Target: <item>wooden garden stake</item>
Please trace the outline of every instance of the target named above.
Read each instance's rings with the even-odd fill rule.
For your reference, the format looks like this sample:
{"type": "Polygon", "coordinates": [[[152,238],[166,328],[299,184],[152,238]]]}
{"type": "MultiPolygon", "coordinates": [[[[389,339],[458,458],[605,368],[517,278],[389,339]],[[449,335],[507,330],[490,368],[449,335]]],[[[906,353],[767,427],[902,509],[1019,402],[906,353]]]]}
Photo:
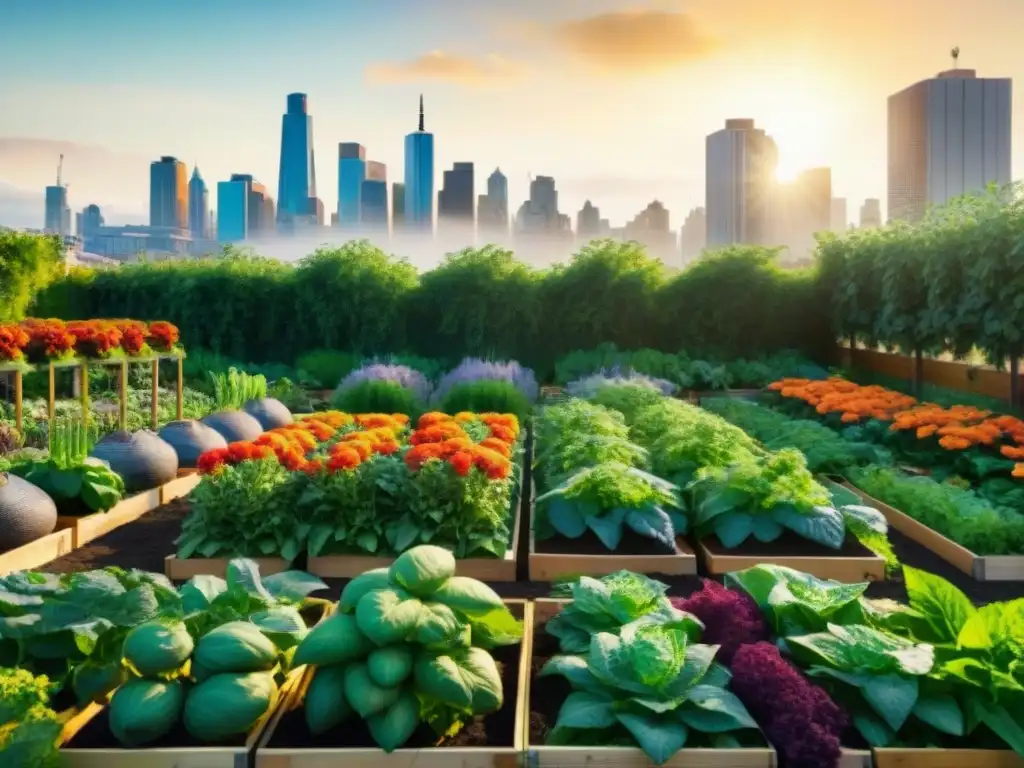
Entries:
{"type": "Polygon", "coordinates": [[[158,401],[159,379],[159,358],[154,358],[152,362],[151,406],[151,427],[156,432],[158,425],[158,401]]]}
{"type": "Polygon", "coordinates": [[[180,421],[183,420],[183,391],[184,387],[183,364],[183,358],[180,354],[177,358],[177,391],[176,414],[176,419],[180,421]]]}
{"type": "Polygon", "coordinates": [[[15,422],[16,429],[20,436],[23,429],[23,383],[22,372],[19,370],[15,370],[14,375],[15,422]]]}
{"type": "Polygon", "coordinates": [[[119,401],[119,429],[123,431],[127,429],[127,409],[128,373],[128,364],[127,360],[122,360],[120,364],[119,401]]]}
{"type": "Polygon", "coordinates": [[[920,398],[923,385],[923,352],[919,349],[914,351],[912,378],[912,390],[915,397],[920,398]]]}
{"type": "Polygon", "coordinates": [[[53,362],[51,360],[48,367],[48,419],[51,423],[55,416],[55,368],[53,362]]]}

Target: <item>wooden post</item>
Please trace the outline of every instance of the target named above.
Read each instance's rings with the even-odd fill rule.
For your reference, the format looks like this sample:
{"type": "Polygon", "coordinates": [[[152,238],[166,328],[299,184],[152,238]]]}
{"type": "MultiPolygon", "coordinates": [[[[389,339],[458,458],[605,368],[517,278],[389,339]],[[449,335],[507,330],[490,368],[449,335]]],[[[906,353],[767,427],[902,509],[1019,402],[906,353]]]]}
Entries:
{"type": "Polygon", "coordinates": [[[128,363],[126,359],[121,361],[119,375],[119,429],[123,431],[127,429],[127,413],[128,409],[127,405],[128,375],[128,363]]]}
{"type": "Polygon", "coordinates": [[[920,398],[923,386],[923,353],[920,349],[916,349],[914,353],[912,375],[912,391],[915,398],[920,398]]]}
{"type": "Polygon", "coordinates": [[[14,373],[14,390],[15,412],[15,423],[16,429],[19,435],[23,434],[23,372],[17,369],[14,373]]]}
{"type": "Polygon", "coordinates": [[[183,392],[184,386],[183,363],[183,357],[179,355],[177,359],[177,389],[176,420],[183,420],[183,392]]]}
{"type": "Polygon", "coordinates": [[[87,425],[90,421],[89,400],[89,368],[87,359],[82,359],[79,367],[80,385],[80,399],[83,423],[87,425]]]}
{"type": "Polygon", "coordinates": [[[155,358],[152,362],[151,406],[151,427],[155,432],[158,427],[158,401],[159,379],[159,358],[155,358]]]}
{"type": "Polygon", "coordinates": [[[1020,381],[1019,358],[1015,356],[1010,359],[1010,395],[1009,399],[1011,408],[1015,408],[1019,407],[1021,402],[1020,381]]]}
{"type": "Polygon", "coordinates": [[[55,369],[52,361],[50,361],[48,368],[48,421],[52,422],[55,417],[55,369]]]}

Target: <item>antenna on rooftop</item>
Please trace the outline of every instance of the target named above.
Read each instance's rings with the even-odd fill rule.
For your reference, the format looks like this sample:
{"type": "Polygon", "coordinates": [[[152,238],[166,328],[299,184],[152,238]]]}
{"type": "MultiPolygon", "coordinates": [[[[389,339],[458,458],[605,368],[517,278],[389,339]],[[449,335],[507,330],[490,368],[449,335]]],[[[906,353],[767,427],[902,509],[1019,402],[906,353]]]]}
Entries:
{"type": "Polygon", "coordinates": [[[951,55],[953,64],[953,69],[957,68],[960,51],[959,46],[955,46],[951,51],[951,55]]]}

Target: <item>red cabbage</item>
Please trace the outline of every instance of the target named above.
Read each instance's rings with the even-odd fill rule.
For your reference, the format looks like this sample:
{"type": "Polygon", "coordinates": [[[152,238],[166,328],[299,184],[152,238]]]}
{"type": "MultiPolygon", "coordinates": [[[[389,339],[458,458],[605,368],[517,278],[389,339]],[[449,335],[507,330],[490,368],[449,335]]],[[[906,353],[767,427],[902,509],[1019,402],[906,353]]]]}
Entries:
{"type": "Polygon", "coordinates": [[[767,640],[769,636],[767,626],[758,607],[747,594],[728,589],[713,580],[704,580],[702,588],[685,599],[673,598],[671,603],[678,609],[693,614],[705,625],[702,642],[721,646],[715,658],[727,666],[731,664],[733,656],[741,645],[767,640]]]}
{"type": "Polygon", "coordinates": [[[736,651],[731,664],[731,689],[744,703],[788,768],[826,768],[837,765],[841,752],[840,736],[847,724],[846,716],[823,689],[810,683],[799,671],[783,658],[775,646],[766,641],[744,646],[736,651]]]}

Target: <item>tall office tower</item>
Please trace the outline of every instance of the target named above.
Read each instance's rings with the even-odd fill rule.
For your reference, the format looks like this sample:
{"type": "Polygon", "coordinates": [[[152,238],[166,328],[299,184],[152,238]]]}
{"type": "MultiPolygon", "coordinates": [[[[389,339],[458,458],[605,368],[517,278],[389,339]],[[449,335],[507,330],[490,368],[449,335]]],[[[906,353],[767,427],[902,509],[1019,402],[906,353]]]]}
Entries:
{"type": "Polygon", "coordinates": [[[507,179],[500,169],[496,169],[487,179],[487,192],[478,196],[477,209],[477,222],[481,231],[496,234],[507,234],[509,226],[508,187],[507,179]]]}
{"type": "Polygon", "coordinates": [[[844,198],[832,198],[830,219],[831,225],[831,230],[836,233],[844,233],[849,229],[849,225],[847,217],[847,200],[844,198]]]}
{"type": "Polygon", "coordinates": [[[769,244],[771,236],[772,196],[775,185],[775,172],[778,161],[778,152],[775,142],[761,129],[756,128],[752,119],[731,119],[726,121],[726,127],[706,137],[706,193],[707,245],[713,248],[739,243],[756,244],[769,244]]]}
{"type": "Polygon", "coordinates": [[[558,235],[571,234],[571,222],[568,217],[558,211],[558,194],[553,177],[539,176],[530,181],[530,198],[522,204],[516,217],[515,226],[517,232],[525,234],[539,234],[558,235]]]}
{"type": "Polygon", "coordinates": [[[45,187],[45,207],[44,228],[47,233],[63,236],[71,235],[71,212],[68,204],[67,187],[60,184],[45,187]]]}
{"type": "Polygon", "coordinates": [[[77,215],[77,223],[76,232],[79,238],[84,241],[94,236],[99,229],[104,226],[105,222],[99,206],[95,204],[90,204],[84,208],[82,212],[77,215]]]}
{"type": "Polygon", "coordinates": [[[697,207],[690,211],[680,231],[680,246],[684,263],[697,259],[705,248],[707,241],[707,225],[706,212],[703,207],[697,207]]]}
{"type": "Polygon", "coordinates": [[[362,184],[367,177],[366,170],[366,148],[357,143],[339,143],[338,175],[338,194],[337,223],[339,227],[353,229],[358,226],[360,219],[360,204],[362,184]]]}
{"type": "Polygon", "coordinates": [[[242,182],[248,185],[247,200],[247,215],[246,236],[249,237],[273,230],[275,218],[274,213],[274,202],[267,192],[266,186],[259,182],[250,174],[232,174],[230,178],[231,182],[242,182]]]}
{"type": "Polygon", "coordinates": [[[418,130],[405,136],[405,203],[404,224],[406,228],[433,231],[434,182],[434,138],[432,134],[425,131],[423,99],[421,94],[420,102],[418,130]]]}
{"type": "Polygon", "coordinates": [[[317,216],[316,203],[317,198],[312,116],[308,112],[308,101],[305,93],[292,93],[287,96],[287,110],[282,119],[282,131],[277,208],[277,221],[286,227],[298,221],[314,221],[318,219],[321,225],[323,218],[322,210],[317,216]]]}
{"type": "Polygon", "coordinates": [[[392,185],[392,223],[395,230],[399,229],[404,225],[405,217],[405,183],[394,182],[392,185]]]}
{"type": "Polygon", "coordinates": [[[965,193],[984,190],[992,182],[1002,187],[1011,181],[1012,80],[1008,78],[978,78],[975,70],[952,69],[915,84],[889,97],[888,102],[888,213],[890,220],[919,221],[929,206],[942,204],[965,193]]]}
{"type": "Polygon", "coordinates": [[[801,260],[811,256],[816,248],[815,233],[829,231],[832,226],[832,200],[831,171],[828,167],[804,170],[791,182],[777,185],[774,197],[772,220],[772,245],[786,245],[792,259],[801,260]]]}
{"type": "Polygon", "coordinates": [[[217,193],[217,240],[222,243],[231,243],[245,240],[249,233],[249,209],[251,186],[251,178],[243,175],[234,175],[231,180],[218,182],[217,193]]]}
{"type": "Polygon", "coordinates": [[[599,237],[601,230],[600,226],[601,220],[599,208],[593,206],[590,200],[586,200],[583,206],[577,215],[577,224],[576,233],[579,240],[584,242],[599,237]]]}
{"type": "Polygon", "coordinates": [[[205,183],[196,165],[189,183],[189,218],[191,233],[194,238],[200,240],[206,239],[210,236],[209,223],[209,194],[205,183]]]}
{"type": "Polygon", "coordinates": [[[442,219],[465,226],[475,224],[474,166],[473,162],[455,162],[452,169],[444,171],[442,187],[438,194],[438,216],[439,226],[442,219]]]}
{"type": "Polygon", "coordinates": [[[882,227],[882,218],[879,199],[870,198],[865,200],[864,204],[860,207],[860,216],[859,225],[861,229],[882,227]]]}
{"type": "Polygon", "coordinates": [[[187,169],[184,163],[171,156],[164,156],[151,164],[150,179],[150,226],[159,227],[169,227],[186,230],[189,228],[188,185],[187,169]]]}
{"type": "Polygon", "coordinates": [[[380,230],[387,231],[389,222],[388,217],[388,187],[386,175],[386,164],[375,161],[367,161],[365,168],[365,178],[361,184],[360,197],[360,223],[370,230],[380,230]]]}
{"type": "Polygon", "coordinates": [[[678,263],[678,257],[674,258],[676,250],[675,234],[671,229],[669,212],[659,200],[653,201],[630,222],[624,228],[624,239],[634,240],[641,243],[647,247],[650,254],[666,262],[678,263]]]}

